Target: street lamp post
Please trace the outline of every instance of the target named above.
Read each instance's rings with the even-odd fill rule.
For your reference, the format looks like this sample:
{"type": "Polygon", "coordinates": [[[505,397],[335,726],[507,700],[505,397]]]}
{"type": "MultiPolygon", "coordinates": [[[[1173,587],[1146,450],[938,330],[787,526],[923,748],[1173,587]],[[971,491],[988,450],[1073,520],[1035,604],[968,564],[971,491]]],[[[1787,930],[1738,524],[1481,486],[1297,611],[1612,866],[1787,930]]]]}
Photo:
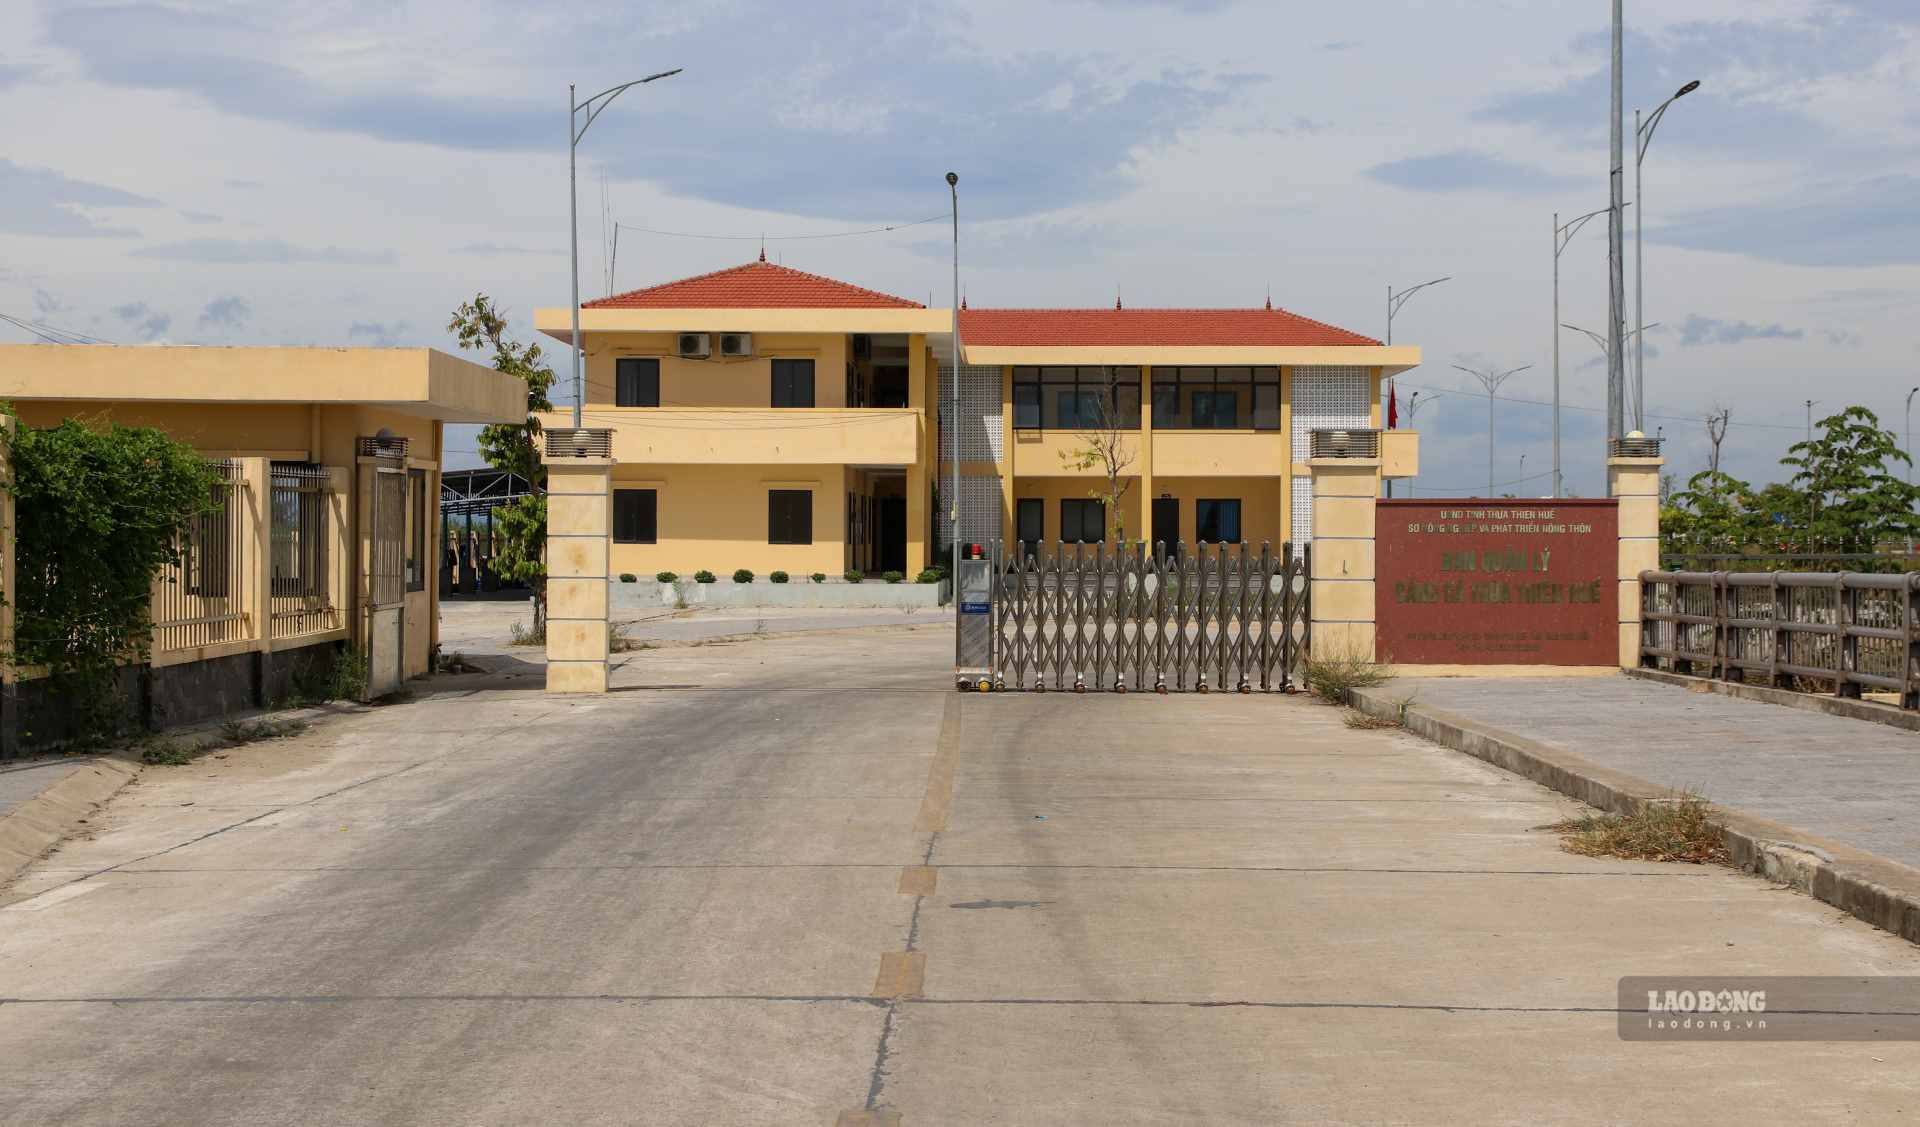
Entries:
{"type": "MultiPolygon", "coordinates": [[[[950,515],[950,574],[958,592],[960,555],[959,538],[960,431],[960,384],[961,344],[959,322],[960,295],[958,261],[957,173],[950,171],[945,177],[950,189],[952,228],[951,390],[949,400],[949,416],[953,431],[951,446],[952,452],[950,515]]],[[[959,600],[956,596],[954,602],[958,614],[959,600]]]]}
{"type": "MultiPolygon", "coordinates": [[[[1905,412],[1905,439],[1906,451],[1909,460],[1906,473],[1907,483],[1911,488],[1913,475],[1912,462],[1912,437],[1911,414],[1912,405],[1915,394],[1920,392],[1920,387],[1915,387],[1909,391],[1906,397],[1905,412]]],[[[1910,533],[1908,541],[1908,555],[1912,555],[1914,551],[1914,538],[1910,533]]]]}
{"type": "Polygon", "coordinates": [[[1599,215],[1607,213],[1608,209],[1597,209],[1561,224],[1556,211],[1553,218],[1554,245],[1553,264],[1553,322],[1555,326],[1553,349],[1553,494],[1556,499],[1563,496],[1561,447],[1561,374],[1559,328],[1560,323],[1559,286],[1560,279],[1559,264],[1562,253],[1571,240],[1586,223],[1599,215]]]}
{"type": "Polygon", "coordinates": [[[581,103],[575,100],[576,85],[569,83],[569,152],[570,242],[572,293],[572,378],[574,399],[572,423],[576,431],[582,427],[582,357],[578,271],[577,194],[576,153],[578,144],[598,114],[616,97],[630,87],[648,83],[682,73],[680,67],[609,88],[581,103]],[[578,119],[582,110],[588,111],[584,123],[578,119]]]}
{"type": "MultiPolygon", "coordinates": [[[[1642,125],[1640,112],[1636,109],[1636,184],[1635,188],[1636,232],[1635,258],[1636,262],[1636,326],[1644,326],[1644,283],[1643,232],[1645,211],[1641,168],[1655,131],[1663,115],[1673,102],[1699,88],[1701,82],[1694,80],[1686,84],[1653,111],[1642,125]]],[[[1635,376],[1634,423],[1636,431],[1644,428],[1644,332],[1635,344],[1635,376]]]]}
{"type": "Polygon", "coordinates": [[[1459,365],[1452,365],[1458,370],[1474,376],[1486,390],[1488,398],[1488,498],[1494,497],[1495,479],[1494,405],[1497,390],[1507,379],[1520,372],[1530,369],[1531,364],[1503,371],[1491,369],[1479,370],[1459,365]]]}
{"type": "MultiPolygon", "coordinates": [[[[1451,276],[1445,276],[1414,285],[1396,294],[1391,284],[1387,285],[1386,330],[1385,343],[1390,346],[1392,342],[1392,326],[1394,317],[1405,303],[1418,291],[1450,280],[1451,276]]],[[[1389,479],[1385,484],[1386,496],[1390,499],[1393,495],[1393,483],[1389,479]]],[[[1397,389],[1397,376],[1390,384],[1390,398],[1397,389]]]]}

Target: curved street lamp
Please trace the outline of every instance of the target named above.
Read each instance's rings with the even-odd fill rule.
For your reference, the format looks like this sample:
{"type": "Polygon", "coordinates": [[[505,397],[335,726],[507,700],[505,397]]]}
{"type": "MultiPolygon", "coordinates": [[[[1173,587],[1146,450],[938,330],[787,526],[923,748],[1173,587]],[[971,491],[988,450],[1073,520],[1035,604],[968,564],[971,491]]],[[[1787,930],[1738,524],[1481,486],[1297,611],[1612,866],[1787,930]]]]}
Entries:
{"type": "MultiPolygon", "coordinates": [[[[1560,325],[1559,280],[1559,264],[1562,254],[1572,239],[1587,222],[1600,215],[1609,213],[1610,207],[1595,210],[1561,223],[1557,211],[1553,217],[1554,250],[1553,259],[1553,321],[1556,326],[1560,325]]],[[[1553,366],[1553,494],[1556,499],[1563,495],[1563,484],[1561,468],[1561,394],[1559,330],[1554,330],[1553,366]]]]}
{"type": "Polygon", "coordinates": [[[572,338],[573,426],[577,431],[582,425],[582,350],[580,338],[580,304],[578,276],[577,194],[576,153],[578,144],[594,120],[618,95],[631,87],[681,74],[680,67],[612,87],[580,103],[575,100],[575,84],[569,84],[569,146],[570,244],[572,284],[572,338]],[[578,120],[582,110],[587,111],[585,121],[578,120]]]}
{"type": "MultiPolygon", "coordinates": [[[[1664,114],[1674,101],[1698,89],[1701,84],[1698,79],[1685,84],[1652,112],[1642,125],[1640,111],[1636,109],[1636,177],[1635,194],[1636,218],[1635,257],[1636,265],[1636,324],[1644,328],[1644,279],[1643,232],[1645,211],[1641,168],[1655,131],[1664,114]]],[[[1644,335],[1635,346],[1634,430],[1644,430],[1644,335]]]]}
{"type": "Polygon", "coordinates": [[[1530,369],[1532,365],[1526,365],[1503,371],[1492,369],[1479,370],[1455,364],[1454,368],[1475,377],[1486,390],[1488,398],[1488,498],[1494,498],[1495,478],[1494,429],[1494,403],[1498,388],[1511,376],[1530,369]]]}

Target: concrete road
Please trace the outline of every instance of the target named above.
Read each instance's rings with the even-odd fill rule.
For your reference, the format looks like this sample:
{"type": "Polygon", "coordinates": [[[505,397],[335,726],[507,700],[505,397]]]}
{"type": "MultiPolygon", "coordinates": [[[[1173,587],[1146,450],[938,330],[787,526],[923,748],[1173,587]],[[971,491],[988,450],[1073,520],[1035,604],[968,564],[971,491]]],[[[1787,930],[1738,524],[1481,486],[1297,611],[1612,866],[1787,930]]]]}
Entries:
{"type": "Polygon", "coordinates": [[[629,655],[614,693],[595,699],[544,697],[526,655],[483,657],[499,671],[431,682],[412,703],[342,715],[300,738],[145,774],[96,824],[0,896],[0,1122],[30,1124],[1129,1124],[1678,1122],[1893,1123],[1920,1115],[1920,1044],[1626,1044],[1615,1037],[1614,980],[1625,973],[1920,974],[1920,951],[1808,900],[1730,871],[1579,859],[1537,829],[1574,808],[1538,787],[1397,733],[1346,730],[1337,711],[1294,698],[962,696],[945,687],[951,634],[924,624],[662,648],[629,655]]]}

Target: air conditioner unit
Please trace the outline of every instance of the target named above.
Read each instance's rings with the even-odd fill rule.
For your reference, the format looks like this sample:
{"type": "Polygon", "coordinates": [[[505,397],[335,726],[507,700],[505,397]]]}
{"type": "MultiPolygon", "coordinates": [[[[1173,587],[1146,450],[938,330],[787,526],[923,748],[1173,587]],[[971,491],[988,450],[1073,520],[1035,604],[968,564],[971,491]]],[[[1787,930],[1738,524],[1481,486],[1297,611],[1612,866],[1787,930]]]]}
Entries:
{"type": "Polygon", "coordinates": [[[707,358],[711,352],[711,339],[709,334],[701,333],[680,333],[678,337],[678,355],[683,358],[707,358]]]}
{"type": "Polygon", "coordinates": [[[722,333],[719,337],[720,346],[719,350],[721,357],[749,357],[753,355],[753,346],[751,333],[722,333]]]}

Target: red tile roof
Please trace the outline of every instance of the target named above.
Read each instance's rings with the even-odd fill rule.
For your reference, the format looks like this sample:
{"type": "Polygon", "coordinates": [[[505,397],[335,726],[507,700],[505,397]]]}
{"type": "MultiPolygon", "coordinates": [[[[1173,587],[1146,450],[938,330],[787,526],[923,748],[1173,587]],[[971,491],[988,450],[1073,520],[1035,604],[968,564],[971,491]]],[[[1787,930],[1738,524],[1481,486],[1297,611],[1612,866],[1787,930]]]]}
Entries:
{"type": "Polygon", "coordinates": [[[582,308],[922,308],[922,304],[779,265],[767,263],[763,260],[587,302],[582,308]]]}
{"type": "Polygon", "coordinates": [[[961,336],[967,346],[1373,346],[1376,340],[1279,309],[962,309],[961,336]]]}

